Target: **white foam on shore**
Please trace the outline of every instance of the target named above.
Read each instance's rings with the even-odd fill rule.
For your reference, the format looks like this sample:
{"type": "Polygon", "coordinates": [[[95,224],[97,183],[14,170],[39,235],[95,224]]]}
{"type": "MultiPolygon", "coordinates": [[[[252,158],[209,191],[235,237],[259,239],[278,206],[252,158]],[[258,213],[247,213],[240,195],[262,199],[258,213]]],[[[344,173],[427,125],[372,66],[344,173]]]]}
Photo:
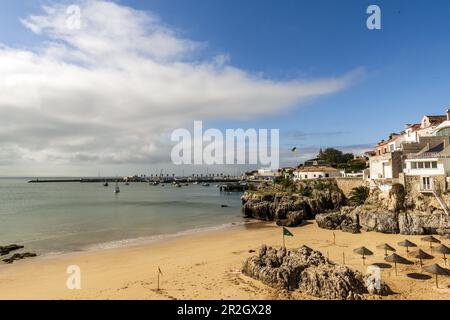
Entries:
{"type": "Polygon", "coordinates": [[[94,251],[112,249],[124,247],[136,246],[153,243],[157,242],[176,238],[186,236],[205,233],[223,230],[233,227],[242,226],[249,222],[242,221],[240,222],[236,222],[223,224],[215,226],[211,226],[207,227],[190,229],[171,234],[164,234],[128,239],[119,240],[96,244],[90,245],[85,247],[83,251],[94,251]]]}

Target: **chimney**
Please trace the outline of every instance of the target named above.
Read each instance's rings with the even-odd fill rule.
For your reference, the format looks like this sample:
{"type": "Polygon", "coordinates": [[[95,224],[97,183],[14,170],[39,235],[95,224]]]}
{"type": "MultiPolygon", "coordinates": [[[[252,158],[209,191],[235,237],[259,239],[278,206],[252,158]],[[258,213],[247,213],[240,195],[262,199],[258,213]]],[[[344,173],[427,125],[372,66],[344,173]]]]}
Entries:
{"type": "Polygon", "coordinates": [[[447,121],[450,121],[450,109],[447,109],[446,111],[447,117],[447,121]]]}

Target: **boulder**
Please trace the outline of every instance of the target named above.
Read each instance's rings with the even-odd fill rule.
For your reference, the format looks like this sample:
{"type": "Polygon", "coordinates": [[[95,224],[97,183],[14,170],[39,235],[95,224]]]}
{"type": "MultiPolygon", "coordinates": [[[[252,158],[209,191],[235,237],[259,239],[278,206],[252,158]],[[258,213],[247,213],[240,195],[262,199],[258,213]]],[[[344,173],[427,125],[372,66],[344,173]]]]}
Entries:
{"type": "Polygon", "coordinates": [[[363,230],[368,231],[374,231],[384,233],[399,233],[398,219],[398,215],[397,213],[376,208],[371,208],[367,206],[362,206],[355,209],[356,213],[358,216],[359,224],[363,230]]]}
{"type": "Polygon", "coordinates": [[[325,213],[316,215],[316,221],[319,227],[324,229],[335,230],[341,230],[345,232],[356,233],[360,233],[360,227],[358,223],[358,217],[351,211],[352,207],[342,207],[340,211],[325,213]]]}
{"type": "Polygon", "coordinates": [[[31,257],[35,257],[38,256],[34,253],[30,253],[29,252],[25,253],[21,253],[23,254],[18,253],[13,255],[9,258],[3,260],[5,263],[10,264],[17,260],[20,260],[31,257]]]}
{"type": "Polygon", "coordinates": [[[4,246],[0,246],[0,254],[1,256],[8,255],[10,252],[19,250],[24,248],[24,246],[19,245],[15,244],[11,244],[11,245],[4,246]]]}
{"type": "MultiPolygon", "coordinates": [[[[322,298],[331,299],[361,299],[363,295],[368,293],[364,276],[359,272],[342,265],[335,264],[323,256],[320,252],[305,246],[294,250],[286,250],[285,248],[277,249],[263,245],[260,249],[258,256],[251,257],[244,261],[242,272],[246,275],[262,282],[267,285],[279,290],[297,290],[303,293],[322,298]]],[[[383,291],[370,290],[378,295],[383,291]]]]}
{"type": "Polygon", "coordinates": [[[400,233],[404,234],[413,235],[433,234],[438,233],[446,233],[445,231],[450,229],[450,216],[448,216],[442,211],[434,211],[432,214],[419,211],[409,211],[405,212],[401,212],[398,217],[399,229],[400,233]]]}

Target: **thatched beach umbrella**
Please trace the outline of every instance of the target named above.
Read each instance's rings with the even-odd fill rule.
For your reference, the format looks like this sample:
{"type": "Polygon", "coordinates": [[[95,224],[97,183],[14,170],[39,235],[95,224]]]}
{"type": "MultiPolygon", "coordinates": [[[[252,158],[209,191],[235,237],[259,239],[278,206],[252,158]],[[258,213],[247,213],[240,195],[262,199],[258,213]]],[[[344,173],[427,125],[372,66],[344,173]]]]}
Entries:
{"type": "Polygon", "coordinates": [[[353,250],[353,252],[357,254],[362,255],[363,263],[364,266],[365,264],[365,256],[369,255],[373,255],[373,252],[368,249],[365,247],[361,247],[353,250]]]}
{"type": "Polygon", "coordinates": [[[416,258],[420,260],[420,265],[422,269],[423,264],[422,260],[425,259],[431,259],[435,258],[422,250],[420,249],[416,251],[411,253],[411,255],[415,258],[416,258]]]}
{"type": "Polygon", "coordinates": [[[406,247],[406,251],[408,254],[409,250],[409,247],[416,247],[418,246],[414,243],[406,239],[405,240],[398,243],[399,247],[400,246],[406,247]]]}
{"type": "Polygon", "coordinates": [[[443,254],[444,265],[445,264],[446,266],[447,257],[446,259],[446,254],[450,254],[450,248],[442,244],[441,244],[435,248],[434,247],[434,251],[439,253],[443,254]]]}
{"type": "Polygon", "coordinates": [[[436,238],[432,236],[425,236],[427,237],[423,237],[422,236],[421,241],[425,241],[430,243],[430,248],[432,253],[433,248],[432,245],[432,243],[440,243],[441,241],[436,238]]]}
{"type": "Polygon", "coordinates": [[[396,276],[397,274],[397,263],[404,264],[412,264],[412,262],[402,257],[395,253],[394,253],[390,255],[386,257],[385,256],[385,261],[392,263],[394,263],[395,271],[396,276]]]}
{"type": "Polygon", "coordinates": [[[433,265],[425,266],[424,269],[425,271],[432,274],[435,274],[436,278],[436,286],[438,289],[438,275],[444,275],[449,276],[450,274],[450,270],[441,267],[437,264],[431,264],[433,265]]]}
{"type": "Polygon", "coordinates": [[[388,256],[388,255],[387,251],[395,252],[397,250],[395,249],[388,244],[384,243],[385,244],[381,244],[376,247],[377,249],[384,250],[385,252],[385,257],[388,256]]]}

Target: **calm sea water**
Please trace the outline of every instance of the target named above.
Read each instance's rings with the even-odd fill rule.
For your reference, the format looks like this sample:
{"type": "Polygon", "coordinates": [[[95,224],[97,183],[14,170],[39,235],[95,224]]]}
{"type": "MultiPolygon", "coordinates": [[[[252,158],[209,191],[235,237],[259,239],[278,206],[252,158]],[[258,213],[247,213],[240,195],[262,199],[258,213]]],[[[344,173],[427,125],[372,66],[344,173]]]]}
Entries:
{"type": "Polygon", "coordinates": [[[163,237],[221,227],[243,221],[241,211],[240,194],[236,193],[231,194],[221,193],[215,186],[207,187],[192,185],[178,189],[171,186],[151,186],[146,183],[131,183],[129,187],[120,183],[121,193],[117,195],[113,194],[114,184],[106,188],[97,183],[64,183],[30,184],[24,179],[0,179],[0,245],[16,243],[25,245],[28,251],[34,251],[41,254],[83,250],[100,247],[116,246],[136,241],[155,239],[163,237]],[[230,206],[222,209],[221,204],[230,206]]]}

